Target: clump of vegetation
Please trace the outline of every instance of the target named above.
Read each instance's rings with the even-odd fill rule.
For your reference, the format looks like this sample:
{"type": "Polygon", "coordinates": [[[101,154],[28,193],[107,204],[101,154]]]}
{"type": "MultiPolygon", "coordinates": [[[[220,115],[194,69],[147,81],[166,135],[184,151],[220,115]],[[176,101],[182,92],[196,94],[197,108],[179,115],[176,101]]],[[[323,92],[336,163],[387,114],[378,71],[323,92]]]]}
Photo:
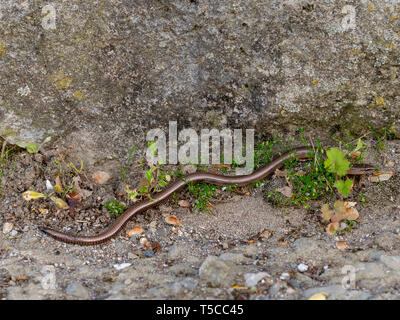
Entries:
{"type": "Polygon", "coordinates": [[[196,199],[194,203],[194,207],[196,211],[207,211],[205,212],[211,213],[210,209],[211,205],[210,200],[216,193],[218,186],[212,185],[205,183],[201,183],[193,184],[192,182],[188,182],[188,189],[190,194],[196,199]]]}
{"type": "Polygon", "coordinates": [[[392,123],[391,126],[382,128],[380,129],[375,129],[371,126],[368,126],[368,129],[372,134],[377,141],[377,152],[382,152],[385,148],[387,139],[393,136],[393,130],[395,123],[392,123]]]}
{"type": "Polygon", "coordinates": [[[110,200],[106,202],[103,207],[109,212],[111,216],[119,217],[125,210],[125,206],[122,203],[115,200],[110,200]]]}
{"type": "MultiPolygon", "coordinates": [[[[331,148],[326,151],[326,158],[323,156],[325,152],[321,145],[319,140],[316,140],[316,145],[312,144],[313,151],[310,154],[311,160],[306,172],[296,170],[298,160],[294,158],[290,159],[285,162],[286,175],[290,189],[290,197],[285,196],[278,190],[269,193],[267,198],[280,205],[286,205],[290,204],[301,205],[307,208],[311,200],[317,200],[329,195],[335,194],[334,188],[341,198],[349,197],[354,181],[348,178],[343,179],[351,165],[350,159],[357,162],[362,159],[364,152],[360,151],[366,147],[360,138],[355,145],[349,144],[345,145],[350,149],[346,149],[346,153],[338,148],[331,148]]],[[[303,143],[310,145],[303,136],[302,139],[303,143]]]]}
{"type": "Polygon", "coordinates": [[[6,140],[4,140],[0,149],[0,199],[2,196],[2,179],[4,172],[4,168],[10,157],[10,153],[11,149],[9,148],[8,148],[6,140]]]}

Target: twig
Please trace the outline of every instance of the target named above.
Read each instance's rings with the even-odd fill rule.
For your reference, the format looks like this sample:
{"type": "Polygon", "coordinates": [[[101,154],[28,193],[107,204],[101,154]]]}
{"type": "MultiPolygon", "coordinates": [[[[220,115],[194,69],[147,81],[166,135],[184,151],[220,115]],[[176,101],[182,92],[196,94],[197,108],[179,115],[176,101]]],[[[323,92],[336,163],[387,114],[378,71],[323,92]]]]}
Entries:
{"type": "Polygon", "coordinates": [[[6,144],[7,146],[7,142],[8,141],[4,140],[2,146],[1,153],[1,157],[0,159],[4,159],[6,144]]]}

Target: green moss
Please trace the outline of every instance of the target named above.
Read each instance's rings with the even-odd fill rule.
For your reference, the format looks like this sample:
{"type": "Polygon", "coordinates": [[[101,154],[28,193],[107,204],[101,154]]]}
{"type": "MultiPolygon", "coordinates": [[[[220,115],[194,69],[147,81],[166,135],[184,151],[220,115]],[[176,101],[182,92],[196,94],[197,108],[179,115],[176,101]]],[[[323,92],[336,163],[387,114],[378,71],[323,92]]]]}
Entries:
{"type": "Polygon", "coordinates": [[[18,133],[15,131],[11,129],[7,129],[3,130],[0,134],[0,136],[4,137],[11,136],[17,136],[18,133]]]}

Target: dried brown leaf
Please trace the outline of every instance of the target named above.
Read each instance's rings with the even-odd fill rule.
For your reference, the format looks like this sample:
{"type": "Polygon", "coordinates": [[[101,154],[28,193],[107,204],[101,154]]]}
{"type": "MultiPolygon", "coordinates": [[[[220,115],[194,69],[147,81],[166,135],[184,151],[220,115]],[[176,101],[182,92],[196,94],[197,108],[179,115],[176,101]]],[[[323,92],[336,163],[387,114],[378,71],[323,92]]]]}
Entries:
{"type": "Polygon", "coordinates": [[[380,182],[389,180],[391,177],[395,175],[395,172],[391,171],[382,171],[377,173],[376,173],[369,177],[369,181],[374,182],[380,182]]]}
{"type": "Polygon", "coordinates": [[[157,241],[153,241],[151,245],[152,249],[155,253],[157,253],[161,252],[161,246],[159,242],[157,241]]]}
{"type": "Polygon", "coordinates": [[[326,232],[330,235],[334,235],[337,230],[338,230],[340,225],[339,224],[338,222],[332,222],[334,223],[330,223],[326,228],[326,232]]]}
{"type": "Polygon", "coordinates": [[[335,245],[336,245],[336,247],[340,250],[344,250],[348,248],[348,246],[346,242],[344,241],[337,241],[335,245]]]}
{"type": "Polygon", "coordinates": [[[260,238],[268,239],[272,237],[274,233],[274,232],[267,230],[266,231],[265,229],[261,231],[258,236],[260,238]]]}
{"type": "Polygon", "coordinates": [[[92,177],[95,182],[99,184],[104,184],[108,182],[112,177],[108,172],[102,171],[97,171],[93,173],[92,177]]]}
{"type": "Polygon", "coordinates": [[[285,186],[285,187],[277,189],[277,191],[284,195],[285,197],[290,198],[291,198],[293,194],[292,191],[293,191],[292,187],[288,186],[285,186]]]}
{"type": "Polygon", "coordinates": [[[165,220],[166,223],[176,226],[182,226],[182,224],[178,218],[174,215],[170,215],[166,217],[165,220]]]}
{"type": "Polygon", "coordinates": [[[357,209],[353,207],[351,207],[346,209],[346,213],[344,215],[344,219],[351,220],[357,220],[359,218],[359,214],[357,209]]]}
{"type": "Polygon", "coordinates": [[[135,226],[126,232],[126,236],[130,238],[130,237],[140,235],[144,233],[145,231],[142,227],[137,225],[138,226],[135,226]]]}
{"type": "Polygon", "coordinates": [[[287,175],[288,170],[285,169],[285,170],[276,169],[272,178],[281,177],[286,177],[287,175]]]}
{"type": "Polygon", "coordinates": [[[180,207],[189,208],[191,207],[191,203],[189,201],[185,200],[180,200],[178,203],[180,207]]]}

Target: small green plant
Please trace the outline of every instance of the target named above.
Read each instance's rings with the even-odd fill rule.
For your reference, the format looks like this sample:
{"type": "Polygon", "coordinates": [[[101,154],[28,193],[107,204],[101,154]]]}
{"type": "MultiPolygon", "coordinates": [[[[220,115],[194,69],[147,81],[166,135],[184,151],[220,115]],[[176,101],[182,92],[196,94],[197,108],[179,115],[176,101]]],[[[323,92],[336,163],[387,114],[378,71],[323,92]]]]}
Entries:
{"type": "Polygon", "coordinates": [[[78,170],[75,165],[71,162],[70,161],[70,166],[73,170],[74,171],[73,174],[75,176],[77,176],[81,174],[83,170],[83,161],[80,157],[80,169],[78,170]]]}
{"type": "Polygon", "coordinates": [[[4,141],[1,148],[0,157],[0,199],[2,196],[2,177],[4,173],[3,167],[4,167],[9,158],[9,154],[10,150],[7,146],[7,143],[4,139],[4,141]]]}
{"type": "Polygon", "coordinates": [[[327,158],[324,163],[324,166],[327,171],[334,174],[336,179],[334,185],[338,191],[340,195],[342,195],[345,199],[350,194],[352,185],[353,185],[353,181],[348,178],[344,181],[340,178],[347,174],[347,172],[350,168],[350,163],[345,157],[343,151],[337,148],[330,148],[327,152],[327,158]]]}
{"type": "Polygon", "coordinates": [[[297,171],[296,168],[298,162],[297,158],[293,158],[286,160],[284,166],[287,171],[287,178],[292,188],[292,197],[289,198],[285,197],[278,191],[270,192],[267,198],[279,205],[286,205],[290,204],[301,205],[306,208],[309,207],[309,202],[312,200],[316,200],[321,198],[328,192],[332,191],[330,185],[332,185],[334,180],[332,174],[326,170],[323,164],[324,160],[323,156],[324,150],[317,139],[317,144],[314,150],[310,154],[310,158],[314,159],[310,161],[307,172],[297,171]]]}
{"type": "Polygon", "coordinates": [[[122,177],[122,182],[125,182],[127,178],[127,173],[130,166],[132,165],[133,155],[136,151],[136,146],[133,146],[129,152],[128,154],[128,158],[124,165],[123,166],[119,165],[118,166],[120,170],[120,173],[122,177]]]}
{"type": "Polygon", "coordinates": [[[266,141],[256,145],[254,153],[254,162],[255,168],[259,168],[263,166],[272,160],[273,154],[273,149],[276,144],[282,140],[278,137],[271,141],[266,141]]]}
{"type": "Polygon", "coordinates": [[[214,185],[210,185],[206,183],[199,183],[195,184],[191,182],[187,182],[188,186],[189,193],[196,199],[194,205],[196,211],[205,211],[209,213],[211,213],[211,212],[208,206],[210,202],[210,200],[215,194],[218,187],[214,185]]]}
{"type": "Polygon", "coordinates": [[[121,203],[115,200],[110,200],[106,202],[106,203],[103,207],[109,212],[112,217],[113,215],[117,217],[121,215],[124,211],[125,210],[125,206],[121,203]]]}
{"type": "Polygon", "coordinates": [[[382,152],[385,148],[387,139],[393,134],[393,128],[395,124],[396,123],[392,123],[389,127],[385,127],[381,129],[374,129],[372,126],[368,126],[368,129],[373,135],[377,141],[377,151],[378,153],[382,152]]]}
{"type": "MultiPolygon", "coordinates": [[[[34,154],[39,152],[39,151],[45,143],[47,143],[51,141],[51,137],[46,137],[43,142],[38,146],[36,143],[32,142],[27,143],[24,147],[29,153],[34,154]]],[[[18,146],[22,147],[24,146],[20,143],[17,143],[18,146]]]]}
{"type": "MultiPolygon", "coordinates": [[[[283,205],[292,204],[301,205],[306,208],[309,207],[309,201],[320,199],[327,194],[333,194],[333,188],[336,188],[339,194],[345,198],[349,196],[353,182],[352,180],[347,178],[344,181],[342,177],[346,175],[350,167],[350,162],[345,156],[344,152],[337,148],[331,148],[326,151],[326,160],[323,156],[325,152],[321,145],[319,140],[316,140],[316,145],[310,155],[313,160],[310,161],[307,172],[296,171],[296,167],[298,162],[297,158],[292,158],[285,161],[284,167],[287,171],[287,178],[292,190],[292,198],[284,197],[281,193],[276,190],[268,194],[267,198],[278,205],[283,205]]],[[[354,153],[361,150],[366,145],[359,138],[356,144],[347,146],[353,148],[348,152],[354,153]]],[[[303,132],[300,127],[300,133],[305,144],[306,142],[303,132]]],[[[357,159],[361,158],[362,154],[361,152],[357,159]]]]}

